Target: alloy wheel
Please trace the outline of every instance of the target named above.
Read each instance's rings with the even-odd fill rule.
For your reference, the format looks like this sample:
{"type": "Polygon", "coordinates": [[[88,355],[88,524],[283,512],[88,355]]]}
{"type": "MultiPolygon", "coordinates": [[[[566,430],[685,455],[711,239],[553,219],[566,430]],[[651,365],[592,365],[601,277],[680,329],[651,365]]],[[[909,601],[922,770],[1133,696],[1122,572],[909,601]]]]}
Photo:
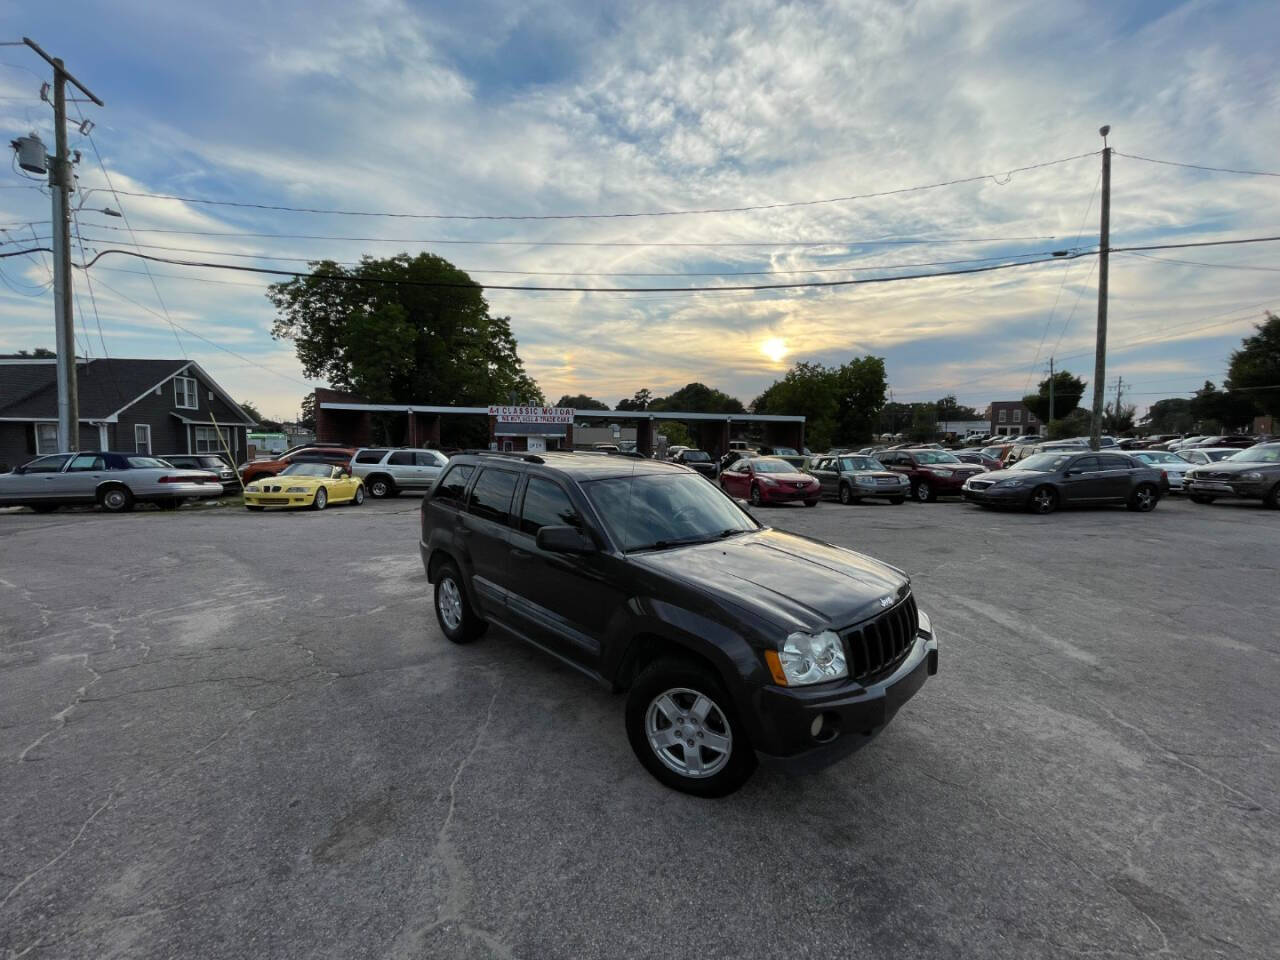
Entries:
{"type": "Polygon", "coordinates": [[[925,502],[930,499],[931,491],[931,487],[927,481],[920,481],[916,487],[916,499],[921,502],[925,502]]]}
{"type": "Polygon", "coordinates": [[[324,488],[320,488],[316,492],[314,499],[314,508],[317,510],[324,510],[327,504],[327,493],[324,488]]]}
{"type": "Polygon", "coordinates": [[[1041,487],[1034,492],[1031,499],[1032,509],[1039,514],[1047,514],[1052,512],[1056,506],[1056,496],[1053,490],[1048,487],[1041,487]]]}
{"type": "Polygon", "coordinates": [[[463,608],[461,594],[455,581],[449,576],[441,580],[439,596],[439,613],[447,629],[455,632],[461,626],[463,615],[463,608]]]}
{"type": "Polygon", "coordinates": [[[1148,512],[1154,508],[1156,501],[1156,496],[1152,488],[1148,486],[1142,486],[1135,492],[1134,497],[1136,508],[1141,512],[1148,512]]]}
{"type": "Polygon", "coordinates": [[[698,779],[712,776],[721,771],[729,761],[733,747],[733,735],[726,716],[722,709],[704,693],[684,687],[665,690],[651,701],[645,715],[645,734],[651,748],[664,765],[681,776],[698,779]]]}

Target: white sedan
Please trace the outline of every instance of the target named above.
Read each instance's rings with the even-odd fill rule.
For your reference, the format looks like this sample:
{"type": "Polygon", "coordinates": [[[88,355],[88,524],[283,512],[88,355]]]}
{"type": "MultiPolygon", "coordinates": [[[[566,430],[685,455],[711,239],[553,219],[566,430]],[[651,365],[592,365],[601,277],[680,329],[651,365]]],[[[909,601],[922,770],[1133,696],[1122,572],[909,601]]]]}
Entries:
{"type": "Polygon", "coordinates": [[[1127,452],[1131,457],[1165,472],[1167,476],[1171,493],[1182,491],[1184,475],[1195,465],[1178,455],[1167,451],[1155,450],[1132,450],[1127,452]]]}
{"type": "Polygon", "coordinates": [[[1200,466],[1220,461],[1236,453],[1240,452],[1240,448],[1226,447],[1214,447],[1210,448],[1197,448],[1181,450],[1176,455],[1186,460],[1193,466],[1200,466]]]}

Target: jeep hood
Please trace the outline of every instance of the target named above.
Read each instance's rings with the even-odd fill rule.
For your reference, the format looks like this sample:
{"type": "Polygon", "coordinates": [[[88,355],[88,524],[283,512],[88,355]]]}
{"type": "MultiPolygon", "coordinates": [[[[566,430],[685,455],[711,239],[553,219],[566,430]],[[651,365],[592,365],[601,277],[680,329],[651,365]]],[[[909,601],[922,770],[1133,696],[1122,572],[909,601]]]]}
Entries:
{"type": "Polygon", "coordinates": [[[631,555],[630,559],[638,565],[680,583],[697,585],[723,601],[775,622],[782,635],[797,630],[817,631],[829,627],[839,629],[866,619],[884,608],[883,598],[896,599],[910,582],[902,572],[872,558],[807,537],[768,529],[713,542],[631,555]]]}

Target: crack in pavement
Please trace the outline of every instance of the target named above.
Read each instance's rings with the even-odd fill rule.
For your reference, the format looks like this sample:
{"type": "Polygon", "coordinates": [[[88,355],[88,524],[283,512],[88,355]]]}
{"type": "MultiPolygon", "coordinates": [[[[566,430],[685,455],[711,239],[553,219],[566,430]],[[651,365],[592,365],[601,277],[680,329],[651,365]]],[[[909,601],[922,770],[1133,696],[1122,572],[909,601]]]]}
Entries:
{"type": "Polygon", "coordinates": [[[12,887],[0,901],[0,908],[4,907],[22,888],[46,870],[55,865],[72,851],[88,828],[101,812],[109,806],[116,797],[116,790],[114,786],[102,804],[97,807],[82,824],[68,845],[50,860],[25,876],[12,887]]]}

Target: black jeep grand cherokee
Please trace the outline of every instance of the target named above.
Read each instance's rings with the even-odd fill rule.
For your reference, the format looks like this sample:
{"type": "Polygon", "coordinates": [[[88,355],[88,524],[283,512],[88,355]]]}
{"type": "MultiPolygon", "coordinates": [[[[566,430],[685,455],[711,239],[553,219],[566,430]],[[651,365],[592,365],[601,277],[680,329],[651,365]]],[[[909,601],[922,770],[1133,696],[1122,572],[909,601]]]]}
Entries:
{"type": "Polygon", "coordinates": [[[422,504],[420,548],[441,629],[456,644],[474,640],[492,621],[614,689],[629,691],[625,713],[627,734],[638,759],[657,779],[678,790],[701,796],[723,796],[743,784],[759,760],[796,770],[817,769],[864,746],[937,669],[937,639],[903,572],[855,552],[761,526],[740,505],[688,468],[650,460],[567,453],[520,455],[479,453],[456,455],[422,504]]]}

